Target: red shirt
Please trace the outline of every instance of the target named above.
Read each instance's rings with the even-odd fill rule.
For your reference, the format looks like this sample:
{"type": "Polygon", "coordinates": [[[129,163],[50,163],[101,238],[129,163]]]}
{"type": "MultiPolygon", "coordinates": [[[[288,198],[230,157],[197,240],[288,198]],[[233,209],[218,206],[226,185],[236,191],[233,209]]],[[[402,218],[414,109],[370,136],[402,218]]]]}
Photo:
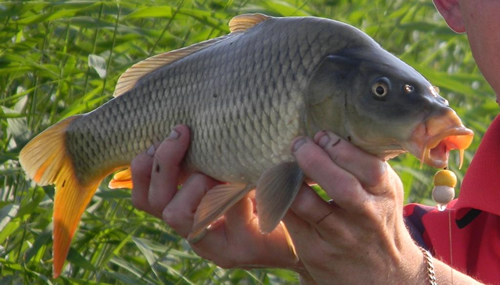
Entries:
{"type": "Polygon", "coordinates": [[[474,277],[483,282],[493,284],[500,284],[500,116],[498,116],[487,131],[465,175],[461,188],[460,196],[449,204],[446,210],[441,212],[434,207],[412,204],[405,206],[404,213],[408,227],[415,241],[432,252],[434,256],[470,276],[474,277]],[[450,244],[450,227],[451,229],[451,247],[450,244]]]}

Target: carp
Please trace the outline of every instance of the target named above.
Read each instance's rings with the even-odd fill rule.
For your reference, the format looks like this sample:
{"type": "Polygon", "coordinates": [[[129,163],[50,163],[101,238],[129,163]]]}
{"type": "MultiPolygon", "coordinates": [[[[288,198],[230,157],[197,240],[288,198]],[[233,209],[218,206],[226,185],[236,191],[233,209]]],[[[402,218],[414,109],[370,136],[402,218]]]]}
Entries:
{"type": "MultiPolygon", "coordinates": [[[[192,140],[182,165],[183,173],[201,172],[225,183],[208,191],[195,215],[194,227],[188,239],[194,241],[201,237],[206,228],[252,189],[256,189],[256,201],[260,230],[268,234],[278,225],[292,202],[305,178],[291,153],[291,141],[298,136],[312,136],[320,130],[332,131],[364,150],[386,160],[408,151],[428,165],[441,168],[447,165],[449,150],[459,149],[461,162],[464,150],[471,144],[473,132],[465,127],[447,102],[421,74],[382,48],[370,37],[355,27],[337,21],[313,17],[271,17],[259,14],[237,16],[229,22],[230,34],[148,58],[132,66],[119,78],[113,99],[90,113],[67,118],[45,130],[22,148],[19,160],[24,170],[39,185],[55,184],[54,218],[54,278],[60,275],[74,234],[84,211],[102,180],[115,171],[126,169],[134,157],[165,138],[176,124],[185,124],[190,127],[192,140]]],[[[117,173],[111,183],[113,187],[131,187],[130,171],[117,173]]]]}

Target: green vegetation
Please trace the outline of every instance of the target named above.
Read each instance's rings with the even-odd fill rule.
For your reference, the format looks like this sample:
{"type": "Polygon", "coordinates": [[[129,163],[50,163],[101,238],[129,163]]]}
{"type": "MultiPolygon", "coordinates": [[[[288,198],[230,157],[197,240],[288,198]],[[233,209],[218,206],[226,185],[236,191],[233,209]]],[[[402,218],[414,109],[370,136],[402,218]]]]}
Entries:
{"type": "MultiPolygon", "coordinates": [[[[259,12],[277,16],[321,16],[346,22],[360,28],[376,39],[381,45],[416,68],[438,87],[463,120],[477,134],[472,147],[467,151],[464,166],[459,172],[454,154],[451,167],[461,179],[486,127],[498,110],[493,93],[481,76],[471,56],[465,36],[452,33],[437,13],[430,0],[284,0],[278,1],[256,0],[228,1],[218,0],[132,0],[91,2],[81,1],[26,2],[18,1],[0,3],[0,273],[0,284],[237,284],[284,284],[296,282],[295,274],[284,270],[224,270],[196,256],[185,241],[180,238],[161,221],[133,208],[128,190],[111,191],[103,184],[84,215],[68,258],[69,262],[62,277],[56,280],[51,279],[52,215],[53,187],[38,187],[26,178],[17,160],[20,149],[28,140],[47,127],[68,116],[89,111],[110,99],[119,75],[133,64],[152,55],[177,48],[228,33],[227,23],[232,16],[243,13],[259,12]]],[[[429,203],[432,176],[436,170],[423,166],[414,158],[407,155],[394,159],[391,163],[401,176],[405,185],[407,202],[429,203]]]]}

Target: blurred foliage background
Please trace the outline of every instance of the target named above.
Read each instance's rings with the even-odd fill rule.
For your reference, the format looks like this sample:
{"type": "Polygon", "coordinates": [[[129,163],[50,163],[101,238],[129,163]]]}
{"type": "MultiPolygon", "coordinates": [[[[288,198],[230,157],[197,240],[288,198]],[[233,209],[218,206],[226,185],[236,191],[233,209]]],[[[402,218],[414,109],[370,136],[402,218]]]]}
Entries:
{"type": "MultiPolygon", "coordinates": [[[[472,58],[465,35],[457,35],[450,31],[429,0],[282,0],[278,1],[256,0],[229,1],[217,0],[133,0],[129,1],[17,1],[0,3],[0,277],[0,284],[282,284],[297,283],[296,275],[290,271],[276,269],[224,270],[196,256],[185,242],[159,220],[133,208],[128,190],[109,190],[104,182],[84,215],[68,258],[69,262],[62,276],[56,280],[51,279],[52,217],[53,186],[37,187],[25,176],[17,160],[19,151],[28,140],[47,127],[68,116],[90,111],[110,99],[119,75],[134,63],[153,55],[228,33],[227,22],[237,14],[258,12],[276,16],[319,16],[342,21],[358,27],[374,38],[385,48],[416,68],[438,87],[468,127],[477,132],[473,145],[466,153],[464,167],[458,171],[457,154],[452,154],[450,166],[461,179],[487,126],[499,110],[492,91],[482,77],[472,58]]],[[[403,155],[390,162],[404,181],[406,202],[430,203],[431,179],[436,170],[420,164],[414,157],[403,155]]]]}

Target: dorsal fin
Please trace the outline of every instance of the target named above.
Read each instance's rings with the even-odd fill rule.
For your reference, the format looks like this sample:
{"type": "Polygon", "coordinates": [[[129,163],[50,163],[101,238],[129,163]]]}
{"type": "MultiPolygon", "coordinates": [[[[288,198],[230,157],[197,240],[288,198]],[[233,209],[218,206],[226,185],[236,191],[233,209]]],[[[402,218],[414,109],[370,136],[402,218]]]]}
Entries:
{"type": "Polygon", "coordinates": [[[232,34],[233,33],[238,32],[242,32],[254,26],[259,23],[263,22],[271,18],[272,17],[262,14],[242,14],[244,15],[239,15],[232,18],[229,23],[229,28],[232,34]]]}
{"type": "Polygon", "coordinates": [[[113,97],[117,97],[125,93],[134,87],[139,80],[144,76],[164,66],[172,63],[194,53],[210,46],[227,38],[228,35],[204,41],[190,46],[167,52],[150,57],[135,64],[126,70],[119,78],[114,92],[113,97]]]}
{"type": "MultiPolygon", "coordinates": [[[[117,97],[125,93],[134,87],[139,80],[144,76],[156,70],[161,67],[172,63],[194,53],[212,45],[227,38],[229,35],[218,37],[219,38],[212,39],[186,47],[153,56],[146,59],[135,64],[124,72],[119,78],[114,92],[113,97],[117,97]]],[[[271,17],[261,14],[243,14],[232,18],[229,23],[230,32],[233,33],[242,32],[259,23],[271,18],[271,17]]]]}

